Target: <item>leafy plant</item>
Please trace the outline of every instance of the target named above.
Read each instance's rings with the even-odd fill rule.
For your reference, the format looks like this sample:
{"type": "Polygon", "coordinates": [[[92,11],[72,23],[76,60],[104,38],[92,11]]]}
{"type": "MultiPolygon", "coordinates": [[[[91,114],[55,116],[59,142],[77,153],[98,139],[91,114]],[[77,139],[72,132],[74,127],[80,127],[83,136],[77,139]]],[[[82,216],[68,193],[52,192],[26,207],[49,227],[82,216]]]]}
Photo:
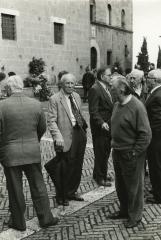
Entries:
{"type": "Polygon", "coordinates": [[[42,58],[37,59],[34,57],[33,57],[31,62],[29,62],[29,73],[34,76],[38,76],[42,73],[44,72],[45,64],[45,63],[42,58]]]}

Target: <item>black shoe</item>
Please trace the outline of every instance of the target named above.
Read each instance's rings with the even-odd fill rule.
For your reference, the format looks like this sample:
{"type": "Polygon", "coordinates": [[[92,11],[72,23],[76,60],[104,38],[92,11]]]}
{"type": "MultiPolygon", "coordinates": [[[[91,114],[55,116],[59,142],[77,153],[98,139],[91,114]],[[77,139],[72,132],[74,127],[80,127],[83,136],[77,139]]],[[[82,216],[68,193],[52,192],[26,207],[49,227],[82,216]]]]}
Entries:
{"type": "Polygon", "coordinates": [[[10,228],[20,231],[26,231],[26,227],[19,227],[15,226],[12,224],[8,224],[9,228],[10,228]]]}
{"type": "Polygon", "coordinates": [[[69,202],[66,198],[63,202],[63,206],[69,206],[69,202]]]}
{"type": "Polygon", "coordinates": [[[146,200],[147,205],[148,203],[151,204],[161,204],[161,201],[159,200],[153,199],[155,198],[148,197],[146,200]]]}
{"type": "Polygon", "coordinates": [[[40,225],[41,228],[45,228],[56,225],[58,223],[59,219],[55,217],[53,217],[52,221],[46,224],[42,225],[40,225]]]}
{"type": "Polygon", "coordinates": [[[128,215],[124,213],[118,212],[113,214],[112,214],[107,217],[114,220],[117,219],[123,219],[126,218],[124,219],[128,218],[128,215]]]}
{"type": "Polygon", "coordinates": [[[127,228],[132,228],[137,226],[141,221],[141,219],[137,221],[135,221],[129,220],[125,226],[127,228]]]}
{"type": "Polygon", "coordinates": [[[80,195],[76,194],[71,196],[70,197],[69,195],[68,200],[80,201],[84,201],[84,200],[80,195]]]}
{"type": "Polygon", "coordinates": [[[97,180],[97,184],[100,186],[109,187],[113,186],[112,185],[110,182],[102,180],[98,181],[97,180]]]}

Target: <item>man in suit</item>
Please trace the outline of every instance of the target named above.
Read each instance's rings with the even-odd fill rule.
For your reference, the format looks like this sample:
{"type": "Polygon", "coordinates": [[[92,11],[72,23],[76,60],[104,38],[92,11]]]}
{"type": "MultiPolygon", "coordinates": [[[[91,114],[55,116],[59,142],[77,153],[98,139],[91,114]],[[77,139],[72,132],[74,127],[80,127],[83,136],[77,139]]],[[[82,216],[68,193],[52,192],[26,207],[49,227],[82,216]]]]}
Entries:
{"type": "Polygon", "coordinates": [[[9,98],[0,102],[0,150],[1,162],[4,168],[4,172],[6,177],[7,186],[9,197],[9,207],[11,214],[9,222],[9,227],[22,231],[26,230],[26,224],[24,215],[25,211],[25,199],[23,194],[22,173],[24,172],[28,180],[34,207],[38,217],[39,223],[41,227],[46,227],[54,225],[58,222],[58,218],[53,218],[50,208],[46,187],[44,182],[41,170],[41,161],[39,141],[46,130],[45,118],[39,102],[33,99],[26,97],[23,93],[23,81],[19,76],[15,75],[8,78],[7,85],[7,90],[10,96],[9,98]]]}
{"type": "Polygon", "coordinates": [[[146,101],[146,106],[152,132],[152,140],[149,146],[147,156],[148,156],[148,160],[150,179],[152,186],[152,191],[154,198],[148,198],[147,201],[153,203],[161,203],[161,189],[160,185],[161,181],[161,69],[155,69],[157,70],[153,70],[148,73],[147,83],[149,94],[149,96],[146,101]]]}
{"type": "Polygon", "coordinates": [[[89,92],[89,98],[88,96],[89,105],[90,123],[93,143],[94,155],[95,156],[94,163],[93,177],[98,184],[102,186],[111,186],[111,183],[107,180],[110,180],[110,177],[107,177],[108,161],[111,149],[110,126],[110,122],[112,113],[113,105],[112,98],[109,90],[110,88],[111,70],[108,68],[100,68],[97,73],[97,81],[92,87],[89,92]]]}
{"type": "MultiPolygon", "coordinates": [[[[82,170],[83,161],[86,144],[86,129],[87,125],[80,111],[81,103],[81,99],[79,95],[74,91],[74,87],[76,82],[75,75],[68,73],[62,76],[61,81],[61,87],[60,91],[52,96],[49,101],[48,112],[48,126],[57,150],[63,151],[64,158],[63,160],[67,162],[66,167],[63,172],[63,178],[66,179],[66,183],[64,187],[64,195],[65,200],[63,205],[68,205],[68,200],[83,201],[83,197],[82,199],[77,192],[80,183],[82,170]]],[[[56,192],[56,199],[58,204],[62,204],[62,193],[56,192]]]]}
{"type": "Polygon", "coordinates": [[[144,165],[145,161],[146,151],[151,139],[151,131],[146,110],[143,104],[136,97],[131,94],[131,89],[128,84],[126,80],[123,76],[119,77],[116,80],[112,82],[112,86],[111,90],[114,92],[117,97],[118,101],[114,106],[114,107],[111,119],[111,145],[113,149],[113,159],[115,174],[115,181],[116,189],[120,204],[120,210],[117,214],[113,214],[109,218],[115,219],[124,218],[128,218],[128,221],[126,225],[127,228],[131,228],[138,225],[142,218],[143,207],[144,197],[144,165]]]}

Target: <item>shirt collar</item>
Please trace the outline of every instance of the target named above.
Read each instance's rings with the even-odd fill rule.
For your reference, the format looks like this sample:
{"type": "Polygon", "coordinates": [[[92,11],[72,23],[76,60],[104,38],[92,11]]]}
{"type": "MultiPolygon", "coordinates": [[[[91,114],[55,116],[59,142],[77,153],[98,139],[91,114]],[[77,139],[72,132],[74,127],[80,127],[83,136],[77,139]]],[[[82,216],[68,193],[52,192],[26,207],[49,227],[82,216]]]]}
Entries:
{"type": "Polygon", "coordinates": [[[161,85],[159,85],[155,87],[151,90],[150,94],[151,94],[157,89],[160,87],[161,87],[161,85]]]}
{"type": "Polygon", "coordinates": [[[126,104],[131,100],[132,96],[132,94],[128,95],[126,99],[121,103],[121,105],[125,105],[126,104]]]}

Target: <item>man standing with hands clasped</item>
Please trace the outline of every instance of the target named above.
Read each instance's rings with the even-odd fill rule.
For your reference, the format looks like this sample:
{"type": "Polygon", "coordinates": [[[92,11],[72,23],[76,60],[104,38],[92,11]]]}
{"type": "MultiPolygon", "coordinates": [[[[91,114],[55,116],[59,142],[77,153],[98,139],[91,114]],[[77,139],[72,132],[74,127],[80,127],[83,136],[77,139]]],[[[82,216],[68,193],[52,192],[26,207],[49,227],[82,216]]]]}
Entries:
{"type": "Polygon", "coordinates": [[[112,90],[117,98],[118,102],[116,102],[112,115],[111,122],[111,134],[112,138],[111,145],[113,149],[113,159],[115,174],[115,181],[116,189],[120,204],[120,211],[117,213],[110,216],[111,219],[127,218],[128,220],[126,227],[130,228],[134,227],[138,225],[142,218],[143,207],[144,199],[144,165],[145,161],[146,151],[151,139],[151,131],[146,110],[142,102],[132,95],[132,91],[129,85],[124,77],[119,77],[112,82],[112,90]]]}
{"type": "Polygon", "coordinates": [[[112,114],[113,104],[111,95],[109,91],[110,86],[111,72],[110,68],[100,68],[97,73],[97,80],[90,90],[88,98],[89,104],[90,123],[93,143],[94,155],[95,158],[94,161],[93,179],[101,186],[105,186],[109,187],[112,184],[108,181],[112,179],[108,176],[107,178],[108,160],[111,149],[110,125],[111,116],[112,114]]]}
{"type": "Polygon", "coordinates": [[[83,201],[84,199],[78,195],[77,190],[79,186],[81,178],[82,168],[84,155],[86,144],[86,131],[87,125],[80,111],[81,103],[81,99],[79,95],[74,91],[74,87],[76,82],[75,75],[68,73],[62,76],[61,81],[61,88],[59,92],[51,97],[49,102],[48,113],[48,126],[51,134],[55,143],[56,148],[63,151],[63,159],[66,163],[66,169],[63,170],[64,174],[63,178],[65,179],[64,193],[57,193],[56,199],[58,204],[68,205],[68,200],[83,201]],[[64,199],[62,199],[62,194],[63,196],[64,199]]]}

